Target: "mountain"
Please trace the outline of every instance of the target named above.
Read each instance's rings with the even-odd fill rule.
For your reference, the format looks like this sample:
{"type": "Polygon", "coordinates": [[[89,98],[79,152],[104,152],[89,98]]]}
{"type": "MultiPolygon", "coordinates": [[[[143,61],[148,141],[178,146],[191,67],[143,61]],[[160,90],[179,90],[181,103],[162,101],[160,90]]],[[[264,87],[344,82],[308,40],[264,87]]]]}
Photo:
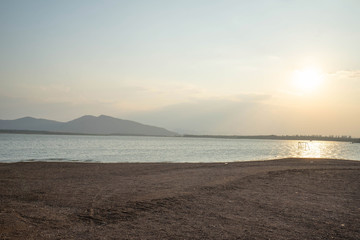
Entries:
{"type": "Polygon", "coordinates": [[[169,131],[163,128],[147,125],[132,121],[119,119],[103,115],[97,117],[88,115],[66,122],[61,122],[43,119],[38,119],[30,117],[27,117],[14,120],[0,120],[0,130],[16,130],[39,131],[43,131],[61,133],[86,134],[113,135],[131,135],[154,136],[175,136],[179,134],[169,131]]]}
{"type": "Polygon", "coordinates": [[[41,131],[49,131],[53,130],[56,131],[63,123],[55,121],[43,119],[38,119],[30,117],[25,117],[20,119],[12,120],[0,120],[0,129],[5,130],[20,130],[41,131]]]}

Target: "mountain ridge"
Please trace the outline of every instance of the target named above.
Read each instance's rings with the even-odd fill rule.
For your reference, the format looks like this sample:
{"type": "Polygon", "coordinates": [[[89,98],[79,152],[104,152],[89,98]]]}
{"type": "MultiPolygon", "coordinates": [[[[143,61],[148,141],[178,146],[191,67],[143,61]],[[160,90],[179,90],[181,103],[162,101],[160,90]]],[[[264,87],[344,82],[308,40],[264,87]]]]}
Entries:
{"type": "Polygon", "coordinates": [[[85,115],[67,122],[63,122],[39,118],[27,117],[11,120],[0,120],[0,130],[31,131],[41,131],[57,133],[85,134],[106,135],[132,135],[155,136],[177,136],[178,134],[163,128],[144,124],[129,120],[126,120],[104,115],[95,116],[91,115],[85,115]]]}

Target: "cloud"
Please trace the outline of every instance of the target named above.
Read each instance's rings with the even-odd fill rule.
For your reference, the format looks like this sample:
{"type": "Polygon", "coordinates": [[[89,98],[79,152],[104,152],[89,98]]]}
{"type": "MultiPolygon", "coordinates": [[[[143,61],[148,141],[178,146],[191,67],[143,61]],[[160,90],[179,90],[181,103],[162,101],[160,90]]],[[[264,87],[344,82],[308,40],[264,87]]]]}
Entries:
{"type": "Polygon", "coordinates": [[[275,115],[270,112],[273,110],[267,102],[272,96],[260,94],[241,94],[224,98],[215,98],[199,99],[187,102],[172,105],[153,111],[145,112],[141,112],[129,115],[130,118],[151,124],[158,125],[183,133],[210,134],[241,134],[270,133],[275,130],[275,126],[268,128],[275,115]]]}
{"type": "Polygon", "coordinates": [[[360,101],[360,70],[342,70],[329,74],[327,79],[328,81],[328,91],[327,95],[332,97],[329,100],[331,104],[335,100],[337,103],[341,103],[343,106],[343,108],[347,108],[351,106],[355,108],[355,109],[359,109],[358,105],[360,101]]]}
{"type": "Polygon", "coordinates": [[[177,104],[173,104],[153,111],[138,112],[127,116],[127,118],[146,123],[161,126],[178,132],[182,134],[217,134],[240,135],[251,135],[274,134],[280,135],[309,134],[327,134],[360,136],[356,121],[360,113],[358,109],[349,105],[347,106],[327,105],[322,102],[313,102],[310,100],[304,100],[283,96],[279,100],[278,96],[274,96],[263,94],[240,94],[236,96],[220,97],[212,97],[204,99],[198,99],[177,104]]]}
{"type": "Polygon", "coordinates": [[[354,70],[350,71],[346,70],[342,70],[332,73],[329,74],[330,77],[333,78],[341,80],[347,79],[351,80],[356,79],[356,80],[360,80],[360,70],[354,70]]]}
{"type": "Polygon", "coordinates": [[[250,102],[259,102],[269,100],[272,98],[272,95],[268,94],[256,93],[243,93],[241,94],[235,95],[234,98],[239,101],[250,102]]]}

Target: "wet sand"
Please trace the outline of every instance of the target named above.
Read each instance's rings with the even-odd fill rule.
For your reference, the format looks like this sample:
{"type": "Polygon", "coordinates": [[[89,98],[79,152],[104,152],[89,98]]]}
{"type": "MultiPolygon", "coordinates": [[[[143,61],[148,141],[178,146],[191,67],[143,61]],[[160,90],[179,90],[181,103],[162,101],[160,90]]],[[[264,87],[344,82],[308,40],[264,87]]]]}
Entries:
{"type": "Polygon", "coordinates": [[[282,160],[230,163],[122,163],[112,164],[90,163],[45,163],[41,162],[0,164],[0,239],[360,239],[360,161],[352,161],[321,159],[284,159],[282,160]]]}

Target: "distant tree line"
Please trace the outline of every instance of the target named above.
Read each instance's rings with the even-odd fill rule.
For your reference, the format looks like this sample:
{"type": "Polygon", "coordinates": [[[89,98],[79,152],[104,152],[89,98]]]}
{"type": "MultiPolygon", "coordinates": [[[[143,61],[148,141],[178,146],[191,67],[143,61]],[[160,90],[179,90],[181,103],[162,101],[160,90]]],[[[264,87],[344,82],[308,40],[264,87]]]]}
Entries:
{"type": "Polygon", "coordinates": [[[322,141],[339,141],[352,142],[353,138],[349,135],[330,135],[326,136],[320,135],[249,135],[245,136],[237,135],[192,135],[187,134],[182,136],[185,137],[206,138],[217,138],[238,139],[259,139],[280,140],[302,140],[317,141],[315,140],[322,141]]]}

